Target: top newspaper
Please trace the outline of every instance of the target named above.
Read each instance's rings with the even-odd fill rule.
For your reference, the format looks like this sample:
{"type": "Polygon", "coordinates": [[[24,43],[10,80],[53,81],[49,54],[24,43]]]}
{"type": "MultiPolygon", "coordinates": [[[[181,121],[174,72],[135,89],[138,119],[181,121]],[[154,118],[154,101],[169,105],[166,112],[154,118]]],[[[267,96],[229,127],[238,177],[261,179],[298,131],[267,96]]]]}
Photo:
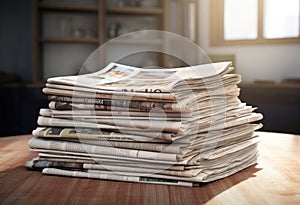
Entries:
{"type": "MultiPolygon", "coordinates": [[[[53,85],[46,86],[60,89],[64,89],[64,87],[55,87],[55,85],[75,86],[85,88],[100,90],[104,93],[109,94],[114,94],[117,92],[137,92],[146,93],[169,93],[174,89],[175,89],[179,82],[185,81],[189,82],[195,80],[201,80],[212,77],[221,75],[230,71],[231,62],[220,62],[222,63],[206,64],[179,68],[163,69],[147,69],[128,66],[115,63],[111,63],[103,69],[97,72],[76,76],[55,77],[47,80],[48,83],[53,85]]],[[[85,92],[89,90],[81,90],[85,92]]]]}

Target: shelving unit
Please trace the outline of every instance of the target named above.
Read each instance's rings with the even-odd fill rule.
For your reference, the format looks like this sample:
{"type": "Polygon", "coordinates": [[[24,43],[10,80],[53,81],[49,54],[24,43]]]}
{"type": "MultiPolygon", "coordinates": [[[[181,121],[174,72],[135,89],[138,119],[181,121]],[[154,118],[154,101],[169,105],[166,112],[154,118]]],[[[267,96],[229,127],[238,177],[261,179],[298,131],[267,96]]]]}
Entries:
{"type": "MultiPolygon", "coordinates": [[[[165,39],[141,39],[137,38],[119,39],[114,38],[125,33],[146,29],[155,30],[170,31],[170,21],[172,20],[177,24],[178,20],[171,16],[170,9],[171,2],[178,4],[177,9],[181,10],[184,4],[181,2],[191,2],[194,0],[143,0],[149,5],[118,5],[121,0],[91,0],[87,1],[83,0],[59,0],[32,0],[33,8],[33,62],[33,83],[38,84],[45,82],[46,78],[53,76],[56,68],[58,70],[57,75],[68,75],[75,74],[76,70],[94,50],[108,41],[115,39],[111,45],[123,47],[128,45],[133,46],[159,46],[165,51],[169,46],[165,39]],[[118,22],[122,27],[121,31],[113,33],[116,35],[109,35],[110,26],[118,22]],[[86,32],[90,27],[94,29],[91,35],[85,35],[76,30],[83,30],[86,32]],[[70,24],[69,30],[67,35],[62,35],[58,32],[66,28],[70,24]],[[71,63],[72,59],[78,63],[71,63]],[[72,72],[72,67],[77,67],[72,72]],[[62,64],[52,62],[58,61],[62,64]],[[150,5],[151,1],[155,3],[150,5]]],[[[160,65],[164,67],[168,67],[168,59],[167,55],[161,54],[156,57],[160,65]]],[[[187,21],[183,19],[176,32],[184,36],[184,32],[177,32],[178,29],[185,29],[181,26],[187,21]]],[[[131,2],[129,1],[121,1],[124,2],[131,2]]]]}
{"type": "MultiPolygon", "coordinates": [[[[99,44],[103,43],[101,40],[101,34],[98,20],[99,20],[99,4],[79,4],[67,2],[48,1],[38,0],[32,0],[33,10],[33,54],[34,58],[33,78],[33,83],[38,84],[45,81],[48,76],[45,70],[50,70],[57,69],[61,71],[67,67],[67,63],[63,63],[65,59],[56,59],[58,61],[62,61],[61,68],[54,68],[55,64],[51,66],[51,61],[45,58],[55,59],[49,55],[55,53],[55,49],[60,53],[62,58],[66,58],[64,54],[72,50],[76,50],[80,51],[82,46],[87,50],[93,51],[99,44]],[[84,36],[81,26],[85,23],[84,21],[92,21],[93,21],[89,27],[93,27],[93,31],[88,30],[91,34],[84,36]],[[83,22],[78,21],[83,18],[83,22]],[[70,21],[74,18],[74,22],[70,21]],[[78,35],[74,35],[76,31],[78,35]],[[80,23],[82,25],[75,25],[80,23]]],[[[88,57],[89,53],[85,55],[81,52],[80,55],[74,58],[74,65],[79,64],[88,57]]],[[[75,74],[67,71],[60,74],[75,74]]]]}
{"type": "MultiPolygon", "coordinates": [[[[105,36],[105,42],[111,40],[117,36],[136,31],[148,29],[153,30],[161,30],[168,31],[169,27],[168,10],[169,0],[160,1],[158,0],[152,0],[153,5],[151,6],[142,6],[124,5],[120,6],[116,5],[113,1],[105,1],[104,9],[105,15],[105,20],[101,23],[103,23],[102,28],[107,31],[108,35],[105,36]],[[113,35],[109,35],[110,33],[111,27],[115,27],[120,26],[119,30],[113,35]]],[[[165,39],[152,38],[154,37],[148,38],[144,36],[140,38],[130,38],[114,39],[109,46],[112,47],[117,48],[119,51],[127,48],[124,46],[130,46],[129,50],[134,47],[145,48],[150,47],[154,47],[163,49],[166,44],[165,39]]],[[[157,64],[161,66],[166,66],[167,62],[166,55],[157,55],[149,54],[148,57],[145,54],[143,57],[146,61],[150,59],[157,64]]],[[[135,61],[136,64],[130,64],[136,66],[146,66],[135,61]]],[[[134,61],[125,61],[127,60],[119,62],[129,64],[134,61]]],[[[137,56],[134,58],[139,58],[143,56],[141,55],[139,57],[137,56]]]]}
{"type": "MultiPolygon", "coordinates": [[[[53,58],[46,55],[50,52],[54,53],[53,49],[58,49],[58,52],[64,52],[60,49],[65,49],[69,46],[78,47],[85,46],[87,51],[89,46],[97,48],[99,46],[115,37],[115,36],[108,37],[107,32],[110,17],[124,18],[139,16],[139,19],[144,17],[151,17],[156,18],[158,26],[156,29],[164,30],[168,30],[168,27],[166,13],[168,0],[159,2],[156,7],[140,7],[127,5],[121,6],[111,5],[112,1],[96,0],[94,4],[74,3],[69,3],[72,1],[60,1],[62,2],[47,0],[33,0],[33,13],[34,19],[33,26],[34,33],[33,38],[34,58],[33,83],[39,84],[40,82],[44,82],[48,76],[45,70],[51,65],[45,64],[45,62],[49,62],[46,58],[53,58]],[[59,35],[58,31],[54,34],[47,33],[47,29],[51,31],[56,29],[60,26],[57,18],[64,15],[67,16],[93,15],[97,23],[96,27],[98,27],[96,33],[97,33],[95,37],[86,37],[70,35],[63,36],[59,35]],[[50,30],[47,26],[54,27],[50,30]]],[[[114,40],[112,45],[129,45],[133,46],[144,45],[148,45],[161,46],[163,43],[162,39],[123,39],[119,40],[114,40]]],[[[58,69],[50,67],[49,69],[58,69]]],[[[138,31],[140,28],[136,28],[138,31]]],[[[87,56],[91,53],[87,53],[87,56]]],[[[120,35],[121,33],[116,34],[120,35]]]]}

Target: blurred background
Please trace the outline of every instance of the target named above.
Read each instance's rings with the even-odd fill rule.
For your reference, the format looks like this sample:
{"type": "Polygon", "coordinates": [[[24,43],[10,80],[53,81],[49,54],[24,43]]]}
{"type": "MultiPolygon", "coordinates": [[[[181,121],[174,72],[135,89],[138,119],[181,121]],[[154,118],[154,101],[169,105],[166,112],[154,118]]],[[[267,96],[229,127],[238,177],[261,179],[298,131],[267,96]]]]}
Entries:
{"type": "MultiPolygon", "coordinates": [[[[158,30],[169,31],[184,36],[192,42],[200,46],[213,62],[231,60],[235,67],[235,72],[242,75],[241,92],[241,99],[251,105],[258,107],[257,111],[264,114],[263,122],[264,126],[262,130],[266,131],[292,133],[300,134],[300,21],[299,0],[242,0],[126,0],[21,0],[17,2],[6,0],[2,0],[0,10],[1,31],[0,36],[0,94],[1,98],[0,113],[0,136],[27,134],[35,128],[39,109],[48,106],[47,98],[41,91],[47,78],[60,75],[77,75],[85,61],[99,46],[116,37],[130,32],[144,30],[158,30]]],[[[115,41],[111,49],[103,57],[103,66],[108,63],[110,53],[127,49],[146,45],[150,48],[159,46],[165,49],[180,49],[176,43],[153,37],[144,38],[139,35],[115,41]]],[[[164,67],[172,67],[185,66],[184,62],[172,56],[149,52],[130,56],[119,61],[134,66],[146,67],[156,65],[164,67]]],[[[182,49],[182,54],[194,59],[195,64],[199,63],[197,52],[182,49]]]]}

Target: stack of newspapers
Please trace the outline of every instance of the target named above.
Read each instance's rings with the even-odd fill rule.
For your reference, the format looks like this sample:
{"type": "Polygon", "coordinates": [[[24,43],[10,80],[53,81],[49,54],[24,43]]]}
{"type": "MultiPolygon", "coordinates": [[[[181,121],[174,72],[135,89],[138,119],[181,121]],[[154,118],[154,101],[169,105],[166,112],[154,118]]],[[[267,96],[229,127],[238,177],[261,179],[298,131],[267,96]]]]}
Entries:
{"type": "Polygon", "coordinates": [[[37,127],[33,132],[34,137],[29,142],[29,146],[32,151],[38,152],[38,156],[26,163],[27,168],[41,170],[44,174],[121,181],[188,186],[197,186],[203,182],[209,182],[229,176],[256,163],[258,154],[257,150],[258,136],[253,132],[263,126],[256,122],[262,119],[262,115],[253,111],[256,109],[239,101],[239,90],[240,75],[232,73],[233,68],[230,62],[222,62],[188,67],[165,69],[146,69],[113,63],[98,72],[74,76],[53,77],[47,80],[46,87],[42,90],[47,95],[50,102],[48,109],[41,109],[37,127]]]}

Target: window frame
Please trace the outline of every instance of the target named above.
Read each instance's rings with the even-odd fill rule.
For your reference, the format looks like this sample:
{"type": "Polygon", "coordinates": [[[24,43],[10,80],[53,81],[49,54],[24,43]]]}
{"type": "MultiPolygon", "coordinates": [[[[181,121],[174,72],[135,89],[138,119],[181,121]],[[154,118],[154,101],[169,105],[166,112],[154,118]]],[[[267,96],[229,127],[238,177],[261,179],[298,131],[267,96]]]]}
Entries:
{"type": "MultiPolygon", "coordinates": [[[[210,0],[210,44],[213,46],[240,45],[263,44],[277,44],[296,43],[300,43],[300,31],[298,37],[285,38],[281,38],[267,39],[263,37],[263,1],[265,0],[258,0],[258,28],[257,39],[237,40],[225,40],[224,37],[224,0],[210,0]]],[[[299,27],[300,29],[300,24],[299,27]]]]}

